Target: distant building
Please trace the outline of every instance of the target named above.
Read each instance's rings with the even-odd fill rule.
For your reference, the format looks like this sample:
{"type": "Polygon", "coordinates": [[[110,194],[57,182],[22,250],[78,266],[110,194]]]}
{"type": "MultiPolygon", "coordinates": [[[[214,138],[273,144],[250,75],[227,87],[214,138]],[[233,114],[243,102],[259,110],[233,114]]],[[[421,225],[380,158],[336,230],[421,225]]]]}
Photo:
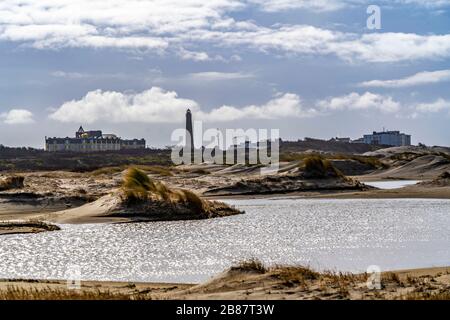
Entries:
{"type": "Polygon", "coordinates": [[[364,135],[363,140],[365,144],[379,145],[396,146],[411,146],[411,135],[404,134],[399,131],[391,131],[375,132],[374,130],[373,134],[364,135]]]}
{"type": "Polygon", "coordinates": [[[349,143],[351,142],[351,138],[347,137],[336,137],[329,140],[332,142],[338,142],[345,143],[349,143]]]}
{"type": "Polygon", "coordinates": [[[363,144],[364,142],[364,138],[357,138],[359,139],[352,140],[351,143],[358,144],[363,144]]]}
{"type": "Polygon", "coordinates": [[[130,140],[122,139],[114,134],[103,134],[101,130],[86,131],[80,126],[79,130],[75,133],[75,137],[57,138],[58,137],[49,138],[45,137],[45,150],[51,152],[64,151],[83,152],[106,151],[132,149],[143,149],[146,147],[146,143],[144,139],[132,139],[130,140]]]}

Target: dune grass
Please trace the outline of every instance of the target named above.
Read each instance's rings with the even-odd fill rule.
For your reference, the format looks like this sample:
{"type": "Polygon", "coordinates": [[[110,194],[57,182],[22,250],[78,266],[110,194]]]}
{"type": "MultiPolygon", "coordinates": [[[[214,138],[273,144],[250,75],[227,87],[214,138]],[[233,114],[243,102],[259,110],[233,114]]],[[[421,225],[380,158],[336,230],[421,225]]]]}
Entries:
{"type": "Polygon", "coordinates": [[[193,209],[200,212],[206,212],[208,207],[206,202],[201,199],[198,195],[193,192],[189,191],[190,190],[180,189],[182,190],[177,190],[177,192],[183,202],[187,204],[193,209]]]}
{"type": "Polygon", "coordinates": [[[345,177],[338,169],[334,167],[330,161],[319,156],[311,156],[304,159],[302,165],[301,163],[301,168],[305,177],[315,179],[320,179],[336,177],[345,177]]]}
{"type": "Polygon", "coordinates": [[[307,267],[299,266],[280,266],[272,268],[275,273],[276,272],[278,278],[285,284],[304,284],[306,280],[315,280],[321,277],[319,273],[307,267]]]}
{"type": "Polygon", "coordinates": [[[381,161],[379,158],[371,156],[350,155],[342,154],[336,154],[332,156],[328,159],[345,160],[353,160],[359,162],[359,163],[368,165],[375,169],[385,169],[389,167],[389,165],[381,161]]]}
{"type": "Polygon", "coordinates": [[[126,166],[116,166],[112,167],[106,167],[94,170],[89,173],[92,176],[97,177],[95,176],[108,175],[112,175],[120,172],[126,169],[126,166]]]}
{"type": "Polygon", "coordinates": [[[263,263],[259,260],[255,258],[250,258],[252,259],[243,260],[237,263],[229,269],[233,271],[250,272],[254,272],[262,274],[266,273],[268,270],[263,263]]]}
{"type": "Polygon", "coordinates": [[[0,300],[130,300],[139,299],[139,297],[132,294],[118,293],[113,293],[109,291],[91,290],[70,290],[59,288],[53,288],[49,287],[45,288],[33,288],[27,289],[14,286],[9,286],[4,290],[0,290],[0,300]]]}
{"type": "Polygon", "coordinates": [[[434,292],[430,292],[432,293],[426,292],[412,292],[407,294],[400,297],[401,300],[444,300],[449,301],[450,299],[450,291],[446,290],[448,291],[434,292]]]}
{"type": "Polygon", "coordinates": [[[262,273],[260,274],[270,273],[281,280],[286,283],[303,283],[307,280],[326,280],[331,283],[349,283],[359,281],[367,281],[367,274],[356,274],[339,272],[329,271],[325,271],[319,272],[307,266],[295,265],[276,265],[268,267],[257,258],[251,258],[249,259],[240,261],[231,267],[230,270],[237,271],[262,273]]]}
{"type": "Polygon", "coordinates": [[[351,160],[356,161],[362,164],[370,165],[374,169],[380,169],[387,168],[390,166],[383,162],[377,157],[369,156],[356,155],[337,153],[296,153],[290,152],[288,153],[284,153],[280,155],[280,161],[289,161],[287,162],[296,161],[303,161],[308,158],[313,157],[319,157],[330,161],[335,160],[351,160]]]}
{"type": "Polygon", "coordinates": [[[162,176],[173,176],[173,168],[169,166],[162,166],[156,165],[152,166],[148,165],[137,165],[133,166],[123,165],[122,166],[104,167],[90,172],[90,175],[95,176],[108,175],[112,175],[121,172],[130,168],[136,168],[140,170],[145,172],[162,176]]]}
{"type": "Polygon", "coordinates": [[[162,182],[151,179],[145,172],[134,167],[127,169],[123,179],[122,189],[124,193],[125,200],[129,202],[139,202],[151,199],[165,202],[173,204],[179,204],[181,203],[186,205],[192,209],[199,212],[208,212],[208,206],[207,202],[201,199],[198,195],[191,191],[183,189],[172,189],[168,187],[162,182]]]}
{"type": "Polygon", "coordinates": [[[139,169],[150,173],[159,175],[164,176],[173,176],[172,168],[171,167],[157,166],[137,166],[139,169]]]}

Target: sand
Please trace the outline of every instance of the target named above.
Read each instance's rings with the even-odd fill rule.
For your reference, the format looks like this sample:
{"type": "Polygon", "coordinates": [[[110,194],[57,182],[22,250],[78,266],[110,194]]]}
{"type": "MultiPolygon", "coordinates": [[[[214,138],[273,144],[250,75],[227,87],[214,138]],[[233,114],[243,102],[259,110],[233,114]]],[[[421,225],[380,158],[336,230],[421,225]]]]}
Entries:
{"type": "Polygon", "coordinates": [[[229,270],[202,284],[190,284],[84,281],[80,282],[80,289],[68,288],[67,281],[55,280],[0,280],[0,299],[7,299],[120,299],[187,299],[194,300],[198,299],[217,300],[229,299],[250,300],[272,300],[323,299],[330,300],[353,299],[450,299],[450,267],[430,268],[385,272],[380,275],[381,289],[368,289],[367,284],[367,275],[316,273],[308,269],[292,267],[277,267],[263,272],[250,269],[243,269],[229,270]]]}
{"type": "Polygon", "coordinates": [[[13,234],[37,233],[49,231],[56,231],[61,229],[55,225],[46,223],[39,221],[8,221],[6,222],[0,222],[0,235],[13,234]]]}

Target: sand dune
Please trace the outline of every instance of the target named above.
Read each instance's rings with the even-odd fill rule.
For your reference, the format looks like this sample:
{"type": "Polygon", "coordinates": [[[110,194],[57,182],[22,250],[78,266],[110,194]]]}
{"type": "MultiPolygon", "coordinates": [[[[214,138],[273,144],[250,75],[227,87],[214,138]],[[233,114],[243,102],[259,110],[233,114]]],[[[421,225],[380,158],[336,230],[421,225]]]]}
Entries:
{"type": "Polygon", "coordinates": [[[51,213],[40,216],[40,219],[58,223],[102,223],[125,222],[152,221],[187,220],[191,220],[212,218],[242,213],[244,213],[227,205],[222,202],[203,200],[207,205],[207,209],[204,211],[191,207],[189,203],[178,203],[152,199],[147,200],[135,203],[130,203],[123,199],[122,194],[118,190],[106,195],[95,201],[76,208],[51,213]]]}
{"type": "Polygon", "coordinates": [[[442,147],[427,147],[405,146],[403,147],[393,147],[365,153],[364,155],[378,158],[390,167],[389,169],[375,172],[366,176],[367,179],[401,179],[424,180],[433,179],[445,172],[450,170],[450,148],[442,147]]]}
{"type": "Polygon", "coordinates": [[[86,281],[82,281],[80,290],[69,289],[65,280],[0,280],[0,299],[124,299],[152,299],[229,300],[233,299],[246,300],[290,300],[321,299],[325,300],[360,299],[368,300],[377,299],[449,299],[450,279],[450,267],[445,267],[385,272],[380,275],[381,289],[368,289],[367,284],[367,274],[342,274],[330,272],[321,273],[302,267],[280,266],[266,269],[233,268],[221,274],[202,284],[177,284],[86,281]]]}
{"type": "Polygon", "coordinates": [[[373,174],[380,178],[415,179],[419,180],[432,179],[436,177],[445,172],[450,171],[450,160],[441,156],[431,155],[424,155],[396,167],[391,168],[380,173],[373,174]]]}

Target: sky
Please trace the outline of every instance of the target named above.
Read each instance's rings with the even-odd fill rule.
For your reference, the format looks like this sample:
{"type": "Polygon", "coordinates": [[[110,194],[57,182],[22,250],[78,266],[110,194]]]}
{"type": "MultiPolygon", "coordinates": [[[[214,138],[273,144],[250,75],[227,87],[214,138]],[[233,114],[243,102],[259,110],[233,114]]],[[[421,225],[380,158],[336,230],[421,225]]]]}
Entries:
{"type": "Polygon", "coordinates": [[[44,148],[45,136],[72,136],[81,124],[86,129],[101,129],[105,133],[114,133],[124,138],[145,138],[149,146],[160,147],[173,144],[171,134],[173,130],[184,127],[184,113],[189,106],[195,120],[202,121],[205,128],[279,129],[282,139],[347,137],[356,138],[373,131],[398,130],[412,135],[412,143],[450,146],[450,0],[315,0],[38,0],[1,0],[0,5],[0,145],[44,148]],[[380,8],[380,29],[374,29],[366,21],[373,22],[370,4],[380,8]]]}

